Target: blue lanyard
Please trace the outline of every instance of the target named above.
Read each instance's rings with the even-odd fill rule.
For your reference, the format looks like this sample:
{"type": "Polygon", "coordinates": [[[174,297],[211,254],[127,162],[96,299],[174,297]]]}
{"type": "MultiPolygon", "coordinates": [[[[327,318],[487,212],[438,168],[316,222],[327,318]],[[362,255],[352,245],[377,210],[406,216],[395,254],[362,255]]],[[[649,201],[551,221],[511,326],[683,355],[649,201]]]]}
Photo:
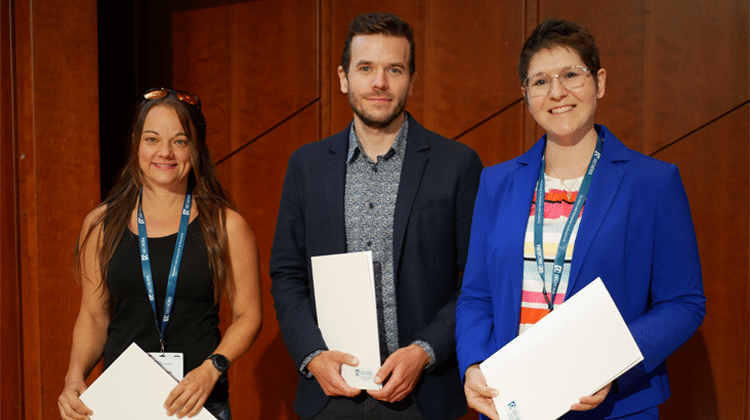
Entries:
{"type": "Polygon", "coordinates": [[[174,300],[178,272],[184,248],[185,240],[190,217],[192,200],[191,190],[188,189],[184,201],[180,224],[177,238],[174,250],[169,274],[162,322],[160,327],[155,301],[155,295],[148,246],[148,241],[145,220],[141,206],[142,190],[139,195],[137,219],[138,225],[138,231],[142,268],[144,281],[147,289],[149,300],[155,316],[156,326],[159,331],[160,337],[160,341],[162,353],[164,352],[164,335],[168,325],[174,300]]]}
{"type": "Polygon", "coordinates": [[[570,214],[564,227],[554,262],[550,296],[548,296],[546,288],[543,245],[544,200],[545,194],[545,160],[543,156],[539,178],[537,184],[534,226],[534,248],[538,270],[542,280],[542,292],[549,310],[553,311],[553,305],[562,275],[565,255],[573,229],[587,196],[596,166],[601,155],[602,145],[602,139],[598,137],[596,146],[570,214]]]}

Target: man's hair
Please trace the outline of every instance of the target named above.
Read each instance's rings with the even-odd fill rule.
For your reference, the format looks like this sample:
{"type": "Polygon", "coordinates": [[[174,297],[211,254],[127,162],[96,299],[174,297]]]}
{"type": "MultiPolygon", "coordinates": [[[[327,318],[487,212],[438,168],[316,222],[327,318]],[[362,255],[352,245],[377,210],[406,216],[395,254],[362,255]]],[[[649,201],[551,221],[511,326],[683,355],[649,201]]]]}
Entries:
{"type": "Polygon", "coordinates": [[[359,35],[368,35],[381,34],[390,36],[406,38],[410,45],[409,62],[409,76],[413,75],[415,71],[415,45],[413,28],[409,24],[399,17],[395,15],[386,13],[369,13],[356,16],[350,23],[343,53],[341,65],[347,75],[348,74],[351,57],[351,43],[353,38],[359,35]]]}
{"type": "Polygon", "coordinates": [[[579,23],[558,18],[549,17],[536,28],[525,42],[520,55],[518,73],[521,84],[527,79],[530,62],[534,55],[540,51],[552,49],[556,47],[565,47],[576,52],[589,70],[594,79],[595,84],[597,84],[597,74],[600,68],[599,52],[594,38],[587,28],[579,23]]]}

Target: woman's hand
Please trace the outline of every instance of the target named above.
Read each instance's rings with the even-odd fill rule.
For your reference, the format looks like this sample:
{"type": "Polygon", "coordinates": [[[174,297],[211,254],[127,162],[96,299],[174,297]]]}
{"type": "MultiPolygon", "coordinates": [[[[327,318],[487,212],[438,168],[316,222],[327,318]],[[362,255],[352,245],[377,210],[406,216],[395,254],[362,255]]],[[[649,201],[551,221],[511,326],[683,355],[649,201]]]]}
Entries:
{"type": "Polygon", "coordinates": [[[494,420],[500,420],[499,416],[493,401],[493,397],[497,396],[497,391],[487,386],[485,378],[478,365],[476,364],[469,367],[466,372],[464,389],[468,406],[494,420]]]}
{"type": "Polygon", "coordinates": [[[576,403],[571,406],[571,410],[576,411],[585,411],[593,409],[603,402],[611,388],[612,384],[611,382],[591,396],[581,398],[579,403],[576,403]]]}
{"type": "Polygon", "coordinates": [[[67,381],[65,386],[62,392],[58,398],[58,407],[60,411],[61,419],[66,420],[72,419],[79,420],[88,420],[89,416],[93,414],[92,410],[85,406],[79,397],[88,388],[83,380],[79,380],[77,381],[67,381]]]}
{"type": "Polygon", "coordinates": [[[189,372],[178,384],[171,392],[165,402],[165,407],[169,416],[176,414],[179,419],[185,416],[193,417],[199,413],[204,404],[214,387],[220,376],[219,372],[213,365],[212,360],[206,360],[198,367],[189,372]]]}

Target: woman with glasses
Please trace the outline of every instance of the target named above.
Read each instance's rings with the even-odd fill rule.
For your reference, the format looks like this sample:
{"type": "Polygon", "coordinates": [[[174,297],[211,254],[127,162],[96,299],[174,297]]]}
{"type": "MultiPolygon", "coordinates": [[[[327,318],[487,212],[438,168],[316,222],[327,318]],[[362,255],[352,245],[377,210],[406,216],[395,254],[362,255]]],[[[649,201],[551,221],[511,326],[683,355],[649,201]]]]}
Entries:
{"type": "Polygon", "coordinates": [[[165,89],[151,89],[145,93],[137,111],[132,130],[128,161],[107,199],[86,217],[75,250],[75,273],[82,286],[82,297],[79,315],[74,328],[72,350],[64,389],[57,401],[62,419],[87,419],[93,412],[78,399],[86,388],[85,379],[103,356],[105,370],[132,342],[155,357],[179,382],[165,401],[165,412],[178,417],[195,416],[203,406],[220,419],[229,419],[227,368],[251,347],[259,332],[262,317],[257,243],[253,233],[220,183],[206,144],[206,123],[200,109],[200,100],[190,93],[165,89]],[[222,338],[219,329],[219,299],[225,292],[232,310],[232,321],[222,338]]]}
{"type": "MultiPolygon", "coordinates": [[[[698,251],[686,194],[676,167],[630,150],[604,126],[594,124],[597,103],[605,94],[606,71],[600,67],[598,49],[590,32],[577,23],[551,17],[538,26],[523,46],[519,66],[521,86],[529,112],[546,133],[526,154],[483,170],[474,211],[469,253],[456,315],[457,354],[469,405],[489,418],[500,419],[492,398],[494,389],[489,388],[478,365],[599,276],[604,281],[643,355],[645,360],[591,396],[582,396],[563,419],[600,419],[605,418],[658,419],[658,407],[669,395],[665,359],[693,335],[706,313],[698,251]]],[[[537,361],[549,369],[549,375],[555,375],[556,366],[567,362],[554,359],[537,361]]],[[[545,395],[539,395],[539,404],[545,404],[545,395]]],[[[544,382],[548,377],[532,378],[544,382]]]]}

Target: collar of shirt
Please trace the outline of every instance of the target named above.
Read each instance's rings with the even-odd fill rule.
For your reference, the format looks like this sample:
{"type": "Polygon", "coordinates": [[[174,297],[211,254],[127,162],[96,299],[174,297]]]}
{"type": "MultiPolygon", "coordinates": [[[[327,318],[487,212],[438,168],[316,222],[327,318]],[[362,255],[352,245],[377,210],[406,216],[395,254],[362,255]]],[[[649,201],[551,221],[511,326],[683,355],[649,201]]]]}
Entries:
{"type": "MultiPolygon", "coordinates": [[[[405,113],[405,117],[403,122],[390,149],[383,157],[386,161],[397,154],[402,160],[405,152],[408,129],[408,125],[409,115],[405,113]]],[[[350,129],[349,138],[349,143],[347,157],[347,163],[350,164],[354,162],[364,151],[362,146],[355,132],[354,125],[352,124],[350,129]]]]}

